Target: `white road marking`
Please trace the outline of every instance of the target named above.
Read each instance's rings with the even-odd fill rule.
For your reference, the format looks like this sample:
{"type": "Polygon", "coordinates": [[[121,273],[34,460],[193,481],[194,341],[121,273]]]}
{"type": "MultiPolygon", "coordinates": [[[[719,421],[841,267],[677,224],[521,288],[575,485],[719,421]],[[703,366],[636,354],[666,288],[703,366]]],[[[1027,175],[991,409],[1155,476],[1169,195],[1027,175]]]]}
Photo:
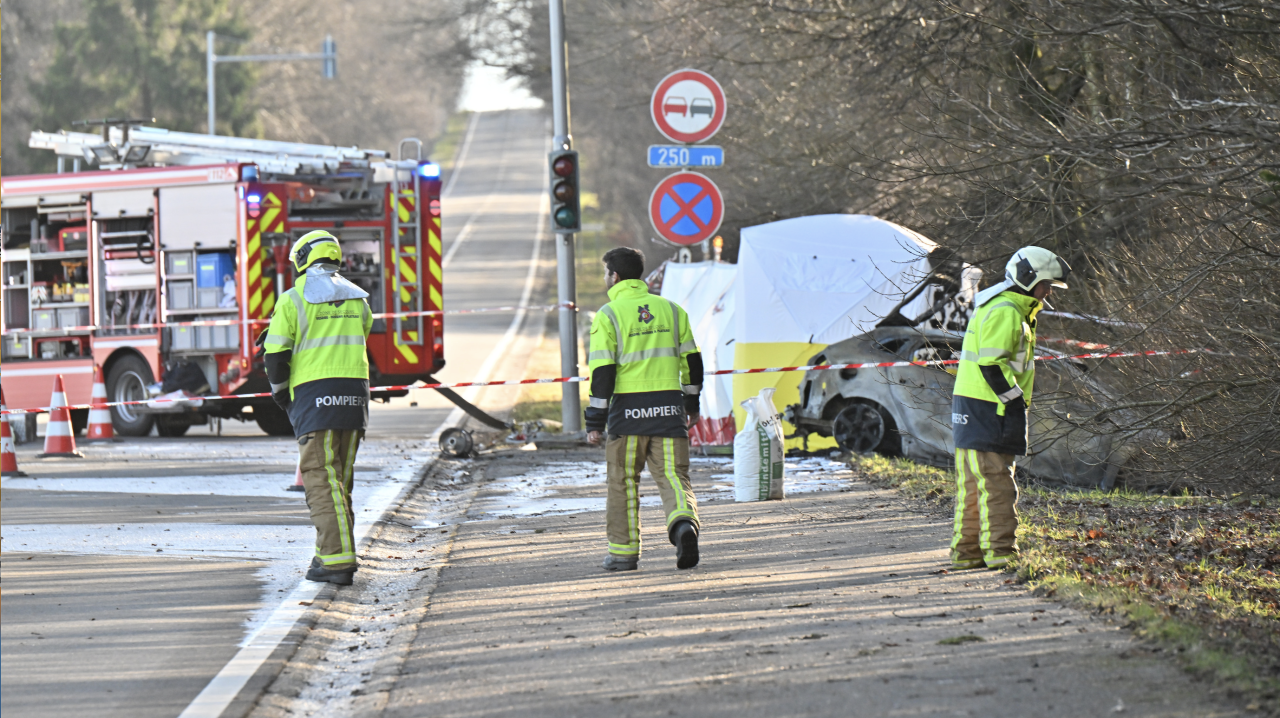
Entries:
{"type": "MultiPolygon", "coordinates": [[[[217,718],[236,697],[247,682],[288,634],[303,612],[299,602],[310,602],[317,594],[322,584],[310,582],[304,579],[295,585],[281,604],[271,611],[260,627],[242,642],[242,648],[221,670],[181,714],[178,718],[217,718]]],[[[367,547],[371,530],[392,505],[399,505],[402,495],[413,485],[408,483],[387,483],[372,492],[357,504],[354,531],[360,552],[367,547]]],[[[304,560],[314,553],[309,540],[304,560]]],[[[427,461],[427,467],[433,461],[433,457],[427,461]]]]}
{"type": "MultiPolygon", "coordinates": [[[[40,490],[45,491],[123,493],[158,495],[184,495],[251,496],[281,498],[288,495],[283,488],[294,483],[294,474],[245,474],[241,475],[181,476],[154,478],[9,478],[3,480],[3,486],[8,489],[40,490]]],[[[369,483],[357,474],[357,483],[369,483]]]]}
{"type": "Polygon", "coordinates": [[[5,552],[110,555],[142,555],[160,558],[228,558],[256,561],[288,560],[301,565],[307,562],[314,551],[314,529],[308,525],[175,523],[55,523],[3,525],[2,545],[5,552]]]}
{"type": "Polygon", "coordinates": [[[472,113],[463,143],[459,151],[452,170],[449,181],[443,189],[441,195],[441,199],[449,197],[456,182],[457,177],[461,174],[460,169],[463,166],[471,144],[478,121],[480,113],[472,113]]]}
{"type": "Polygon", "coordinates": [[[179,718],[218,718],[256,671],[290,632],[318,593],[323,584],[303,580],[295,587],[250,640],[179,716],[179,718]]]}
{"type": "MultiPolygon", "coordinates": [[[[477,372],[475,381],[489,381],[499,360],[505,357],[507,350],[515,338],[527,314],[534,282],[539,264],[539,256],[546,233],[550,210],[550,200],[548,194],[542,194],[538,214],[538,228],[535,237],[528,270],[516,313],[503,336],[477,372]]],[[[455,407],[441,425],[432,435],[429,441],[438,443],[440,435],[447,429],[458,425],[466,414],[461,408],[455,407]]],[[[478,394],[484,391],[485,387],[474,387],[465,391],[465,398],[472,403],[476,403],[478,394]]]]}
{"type": "MultiPolygon", "coordinates": [[[[217,718],[236,697],[247,682],[287,635],[302,613],[297,603],[310,600],[304,594],[314,598],[320,585],[303,580],[272,613],[263,626],[202,691],[190,705],[180,714],[178,718],[217,718]]],[[[538,216],[539,228],[535,236],[528,272],[517,311],[507,331],[482,364],[477,376],[486,380],[500,359],[504,357],[526,315],[538,266],[538,258],[549,218],[549,197],[542,193],[538,216]]],[[[366,535],[373,522],[380,518],[392,504],[399,505],[402,493],[408,489],[409,484],[392,484],[378,490],[376,494],[385,497],[386,502],[367,525],[357,514],[356,533],[362,549],[366,542],[366,535]]],[[[437,443],[440,434],[444,429],[457,424],[464,414],[456,407],[432,436],[430,443],[437,443]]],[[[456,238],[449,254],[442,262],[443,268],[460,242],[456,238]]],[[[435,460],[431,456],[423,470],[435,460]]],[[[475,219],[474,214],[468,224],[475,219]]]]}

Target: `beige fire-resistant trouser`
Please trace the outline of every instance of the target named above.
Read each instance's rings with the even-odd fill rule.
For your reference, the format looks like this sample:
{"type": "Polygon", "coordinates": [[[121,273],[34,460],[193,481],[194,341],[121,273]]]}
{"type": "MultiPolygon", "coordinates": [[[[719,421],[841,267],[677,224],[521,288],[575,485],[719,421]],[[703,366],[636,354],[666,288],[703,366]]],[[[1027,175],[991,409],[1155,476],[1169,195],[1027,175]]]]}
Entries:
{"type": "Polygon", "coordinates": [[[327,430],[308,433],[299,438],[300,466],[307,504],[317,533],[315,553],[326,569],[341,570],[356,567],[356,549],[354,535],[354,518],[351,495],[353,487],[354,467],[359,444],[365,433],[360,430],[327,430]]]}
{"type": "Polygon", "coordinates": [[[1018,491],[1014,478],[1014,455],[966,449],[956,449],[957,490],[951,558],[955,568],[973,568],[984,564],[991,568],[1003,567],[1017,554],[1016,533],[1018,522],[1016,507],[1018,491]]]}
{"type": "Polygon", "coordinates": [[[676,521],[687,520],[699,527],[696,497],[691,487],[689,475],[689,439],[645,436],[611,436],[606,445],[607,475],[606,523],[610,554],[639,558],[641,546],[638,478],[646,462],[657,486],[666,516],[668,531],[676,521]]]}

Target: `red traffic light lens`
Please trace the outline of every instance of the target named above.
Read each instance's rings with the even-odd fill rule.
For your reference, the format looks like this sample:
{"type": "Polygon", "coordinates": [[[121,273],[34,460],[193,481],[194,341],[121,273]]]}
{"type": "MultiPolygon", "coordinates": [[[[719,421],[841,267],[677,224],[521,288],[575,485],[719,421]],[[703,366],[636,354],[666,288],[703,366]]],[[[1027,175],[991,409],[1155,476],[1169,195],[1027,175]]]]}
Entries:
{"type": "Polygon", "coordinates": [[[575,189],[570,182],[558,182],[553,189],[553,195],[558,202],[567,203],[573,201],[576,195],[575,189]]]}
{"type": "Polygon", "coordinates": [[[573,174],[575,167],[574,161],[571,157],[563,156],[556,159],[551,168],[555,174],[562,177],[568,177],[573,174]]]}

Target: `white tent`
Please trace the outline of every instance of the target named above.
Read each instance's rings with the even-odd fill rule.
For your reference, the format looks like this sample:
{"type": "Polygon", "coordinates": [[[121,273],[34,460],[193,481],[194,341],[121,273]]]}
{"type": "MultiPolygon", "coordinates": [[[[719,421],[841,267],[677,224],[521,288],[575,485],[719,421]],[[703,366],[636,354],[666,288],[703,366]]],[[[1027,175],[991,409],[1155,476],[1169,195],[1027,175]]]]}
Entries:
{"type": "MultiPolygon", "coordinates": [[[[937,245],[922,235],[887,221],[864,215],[817,215],[742,229],[738,265],[716,263],[666,264],[661,296],[677,301],[688,311],[707,371],[803,365],[829,345],[871,330],[932,271],[928,256],[937,245]]],[[[702,421],[691,438],[694,443],[729,444],[735,427],[729,417],[744,418],[740,403],[766,387],[776,387],[775,404],[779,411],[798,400],[799,372],[725,376],[706,380],[702,397],[702,421]]],[[[926,290],[900,311],[906,317],[916,317],[932,305],[933,293],[926,290]]],[[[981,274],[977,269],[964,270],[962,294],[971,300],[981,274]]],[[[825,445],[811,440],[811,449],[825,445]]]]}
{"type": "MultiPolygon", "coordinates": [[[[871,216],[838,214],[796,218],[742,229],[739,252],[734,335],[735,342],[734,369],[803,365],[826,346],[871,330],[931,272],[928,255],[937,245],[916,232],[871,216]]],[[[740,426],[743,412],[739,403],[765,387],[776,387],[775,403],[779,411],[798,400],[799,372],[735,375],[732,397],[740,426]]],[[[916,316],[928,308],[932,292],[923,292],[901,311],[906,316],[916,316]]]]}
{"type": "MultiPolygon", "coordinates": [[[[709,262],[680,264],[668,263],[664,270],[661,295],[680,304],[689,315],[694,335],[702,355],[705,371],[733,368],[734,343],[733,338],[736,277],[738,273],[737,265],[709,262]]],[[[732,376],[706,378],[701,399],[701,420],[689,438],[694,445],[731,445],[734,432],[732,392],[732,376]]]]}

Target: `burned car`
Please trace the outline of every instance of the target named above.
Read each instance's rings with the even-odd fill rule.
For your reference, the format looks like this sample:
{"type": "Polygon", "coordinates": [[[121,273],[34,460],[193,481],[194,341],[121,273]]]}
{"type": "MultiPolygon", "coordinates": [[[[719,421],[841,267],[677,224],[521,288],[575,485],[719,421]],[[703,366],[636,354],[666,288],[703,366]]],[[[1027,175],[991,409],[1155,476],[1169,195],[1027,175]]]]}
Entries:
{"type": "MultiPolygon", "coordinates": [[[[950,422],[956,365],[916,365],[906,366],[808,371],[800,385],[800,403],[787,407],[784,417],[802,437],[811,433],[834,438],[842,449],[860,453],[876,452],[938,466],[952,466],[955,451],[950,422]]],[[[1030,432],[1029,455],[1018,460],[1018,468],[1033,476],[1077,486],[1111,488],[1133,449],[1110,435],[1080,421],[1108,403],[1110,392],[1085,373],[1086,367],[1078,361],[1060,360],[1038,363],[1029,422],[1030,432]]],[[[936,361],[959,359],[963,334],[930,328],[883,325],[872,331],[834,344],[810,359],[809,365],[936,361]]],[[[1041,346],[1038,355],[1061,355],[1041,346]]]]}

